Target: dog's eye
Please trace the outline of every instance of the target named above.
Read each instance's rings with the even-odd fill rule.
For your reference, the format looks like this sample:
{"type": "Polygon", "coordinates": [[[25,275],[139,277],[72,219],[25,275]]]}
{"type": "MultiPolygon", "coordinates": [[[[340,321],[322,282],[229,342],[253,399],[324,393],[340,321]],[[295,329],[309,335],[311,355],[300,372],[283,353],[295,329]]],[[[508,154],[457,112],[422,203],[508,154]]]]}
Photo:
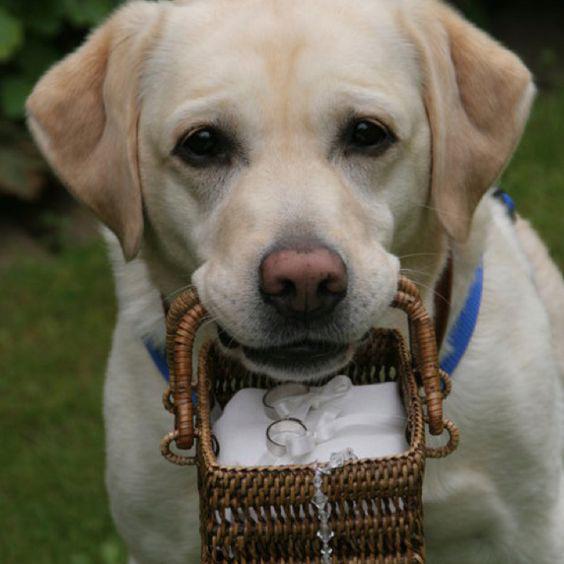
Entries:
{"type": "Polygon", "coordinates": [[[221,131],[216,128],[210,126],[200,128],[189,133],[179,140],[173,153],[189,164],[195,166],[203,166],[220,162],[225,162],[229,160],[231,145],[230,141],[221,131]]]}
{"type": "Polygon", "coordinates": [[[355,150],[360,150],[364,152],[373,153],[380,152],[384,150],[396,140],[386,127],[374,121],[366,119],[360,119],[352,122],[347,129],[346,134],[346,142],[349,148],[355,150]]]}

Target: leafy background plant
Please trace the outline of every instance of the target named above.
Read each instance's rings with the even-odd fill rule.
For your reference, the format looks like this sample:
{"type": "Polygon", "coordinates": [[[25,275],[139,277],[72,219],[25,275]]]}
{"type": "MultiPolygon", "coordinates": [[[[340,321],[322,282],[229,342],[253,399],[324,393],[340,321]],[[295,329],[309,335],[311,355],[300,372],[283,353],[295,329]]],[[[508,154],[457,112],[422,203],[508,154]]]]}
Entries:
{"type": "Polygon", "coordinates": [[[0,73],[2,77],[0,88],[0,99],[2,118],[19,121],[24,115],[23,104],[33,85],[45,70],[80,42],[89,28],[99,23],[119,2],[114,0],[0,0],[0,73]]]}
{"type": "Polygon", "coordinates": [[[46,69],[76,47],[84,38],[88,29],[97,24],[114,8],[119,4],[119,0],[0,0],[0,195],[8,194],[29,202],[38,200],[52,182],[48,167],[38,155],[24,126],[24,103],[34,84],[46,69]]]}

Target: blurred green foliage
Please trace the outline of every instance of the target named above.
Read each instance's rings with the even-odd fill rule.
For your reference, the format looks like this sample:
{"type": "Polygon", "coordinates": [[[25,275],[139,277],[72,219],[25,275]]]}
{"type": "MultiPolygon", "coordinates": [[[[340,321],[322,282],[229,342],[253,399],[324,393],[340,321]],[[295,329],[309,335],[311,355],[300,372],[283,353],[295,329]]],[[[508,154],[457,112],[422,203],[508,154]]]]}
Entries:
{"type": "MultiPolygon", "coordinates": [[[[0,75],[3,79],[0,83],[0,122],[4,120],[21,120],[24,116],[24,102],[35,82],[48,67],[80,44],[89,29],[105,18],[122,0],[0,0],[0,75]]],[[[485,29],[490,29],[494,15],[500,11],[524,5],[517,0],[449,0],[469,18],[485,29]]],[[[537,0],[535,4],[546,11],[554,8],[554,0],[537,0]]]]}
{"type": "Polygon", "coordinates": [[[534,3],[529,0],[444,0],[455,6],[468,18],[474,22],[479,26],[487,30],[491,28],[494,19],[501,14],[507,15],[525,11],[530,13],[530,11],[544,13],[561,13],[562,9],[561,2],[553,0],[535,0],[534,3]]]}
{"type": "Polygon", "coordinates": [[[455,0],[453,3],[457,6],[464,15],[482,28],[487,29],[490,27],[491,23],[490,13],[487,6],[492,3],[485,0],[455,0]]]}
{"type": "Polygon", "coordinates": [[[0,74],[2,78],[0,85],[0,119],[20,120],[24,115],[24,102],[33,85],[45,70],[80,43],[89,29],[98,23],[114,8],[119,4],[119,0],[0,0],[0,74]]]}

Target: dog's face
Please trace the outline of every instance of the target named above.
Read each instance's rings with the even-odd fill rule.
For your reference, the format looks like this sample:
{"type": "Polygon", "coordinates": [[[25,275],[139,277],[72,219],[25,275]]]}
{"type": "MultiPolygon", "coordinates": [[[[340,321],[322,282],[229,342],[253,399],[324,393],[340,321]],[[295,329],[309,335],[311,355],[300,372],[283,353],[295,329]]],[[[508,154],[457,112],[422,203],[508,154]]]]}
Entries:
{"type": "Polygon", "coordinates": [[[164,245],[180,263],[189,248],[197,255],[198,270],[192,276],[204,305],[221,326],[224,344],[252,367],[274,373],[310,376],[347,362],[353,347],[390,303],[396,288],[399,262],[389,250],[405,217],[411,215],[414,224],[427,196],[430,155],[428,125],[419,88],[420,79],[413,51],[403,43],[389,12],[376,13],[361,3],[352,11],[349,2],[334,5],[344,11],[338,20],[324,2],[288,2],[282,13],[273,2],[244,3],[232,18],[218,19],[206,3],[187,7],[166,24],[162,39],[148,63],[142,86],[144,97],[140,128],[141,172],[148,218],[164,245]]]}
{"type": "Polygon", "coordinates": [[[220,343],[252,368],[283,378],[309,378],[330,372],[349,361],[357,343],[387,308],[395,292],[400,263],[397,255],[414,241],[433,237],[439,224],[453,239],[465,239],[476,203],[503,167],[521,132],[532,95],[529,75],[516,58],[434,1],[343,0],[213,1],[170,4],[132,3],[113,17],[77,53],[47,74],[30,99],[31,125],[42,147],[67,184],[116,232],[129,258],[138,251],[145,222],[146,246],[176,271],[191,275],[204,304],[219,325],[220,343]]]}

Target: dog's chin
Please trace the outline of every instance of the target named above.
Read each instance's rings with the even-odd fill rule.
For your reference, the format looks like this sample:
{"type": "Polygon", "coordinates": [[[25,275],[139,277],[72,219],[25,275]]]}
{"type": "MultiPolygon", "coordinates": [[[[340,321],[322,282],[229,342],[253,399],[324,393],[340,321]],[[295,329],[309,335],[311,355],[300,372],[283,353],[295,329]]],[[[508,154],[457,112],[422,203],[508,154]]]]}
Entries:
{"type": "Polygon", "coordinates": [[[328,344],[322,343],[316,343],[311,346],[307,343],[295,347],[290,347],[286,350],[278,348],[268,349],[250,349],[242,346],[241,357],[242,364],[251,371],[265,374],[274,379],[282,381],[315,381],[335,372],[347,365],[353,356],[353,345],[332,345],[333,351],[322,352],[328,344]],[[303,347],[304,353],[299,355],[293,351],[303,347]],[[304,352],[309,349],[309,353],[304,352]]]}
{"type": "Polygon", "coordinates": [[[349,343],[336,343],[325,341],[304,340],[285,345],[259,348],[247,346],[240,344],[218,327],[218,340],[220,347],[225,354],[239,360],[249,371],[266,375],[274,379],[282,381],[314,381],[336,372],[348,364],[353,356],[357,345],[349,343]]]}

